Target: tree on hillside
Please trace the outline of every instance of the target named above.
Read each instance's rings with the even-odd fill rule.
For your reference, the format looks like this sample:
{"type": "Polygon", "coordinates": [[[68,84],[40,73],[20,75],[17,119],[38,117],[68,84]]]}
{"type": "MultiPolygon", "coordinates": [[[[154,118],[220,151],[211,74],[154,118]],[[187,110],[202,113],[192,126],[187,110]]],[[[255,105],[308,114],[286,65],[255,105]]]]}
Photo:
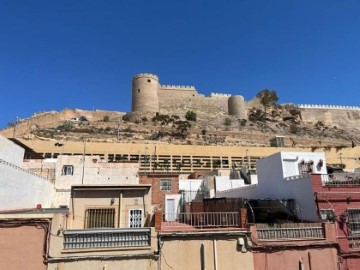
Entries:
{"type": "Polygon", "coordinates": [[[260,100],[260,102],[264,107],[265,112],[266,112],[268,107],[275,104],[278,100],[279,99],[275,90],[264,89],[255,96],[260,100]]]}

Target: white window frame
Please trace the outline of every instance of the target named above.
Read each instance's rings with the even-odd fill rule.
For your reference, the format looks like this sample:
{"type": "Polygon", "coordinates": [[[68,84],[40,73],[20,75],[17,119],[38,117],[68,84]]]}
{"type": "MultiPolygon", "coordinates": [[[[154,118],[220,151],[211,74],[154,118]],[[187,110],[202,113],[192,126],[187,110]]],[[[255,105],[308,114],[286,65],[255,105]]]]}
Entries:
{"type": "Polygon", "coordinates": [[[143,227],[143,220],[144,222],[143,215],[143,209],[129,209],[128,227],[131,228],[136,228],[143,227]]]}
{"type": "Polygon", "coordinates": [[[172,183],[171,179],[167,178],[166,179],[164,178],[165,179],[160,179],[160,190],[163,191],[171,191],[172,187],[172,183]],[[161,183],[167,183],[169,184],[165,184],[165,185],[161,183]]]}

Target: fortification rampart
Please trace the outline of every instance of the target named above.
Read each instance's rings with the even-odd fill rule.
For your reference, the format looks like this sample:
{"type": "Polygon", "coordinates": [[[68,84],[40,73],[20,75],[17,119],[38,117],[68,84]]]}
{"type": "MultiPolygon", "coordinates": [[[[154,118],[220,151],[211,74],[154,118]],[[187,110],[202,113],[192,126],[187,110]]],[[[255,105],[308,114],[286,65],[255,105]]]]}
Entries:
{"type": "Polygon", "coordinates": [[[356,106],[348,106],[330,105],[318,105],[304,104],[300,104],[296,106],[300,107],[298,108],[313,109],[328,109],[345,110],[360,110],[360,107],[356,106]]]}
{"type": "Polygon", "coordinates": [[[301,111],[302,120],[305,122],[310,122],[315,123],[320,121],[327,125],[334,125],[340,127],[354,126],[354,123],[357,123],[360,119],[360,110],[351,108],[347,108],[343,105],[341,109],[339,105],[334,108],[330,107],[326,108],[327,107],[318,107],[318,105],[314,105],[312,108],[311,106],[305,107],[299,107],[301,111]]]}
{"type": "Polygon", "coordinates": [[[160,90],[169,90],[186,91],[196,91],[195,87],[193,86],[176,85],[161,85],[159,89],[160,90]]]}
{"type": "MultiPolygon", "coordinates": [[[[209,97],[199,94],[194,86],[174,85],[160,85],[159,79],[156,75],[147,73],[136,74],[133,78],[132,91],[132,111],[130,119],[136,119],[136,114],[153,113],[158,112],[172,114],[176,113],[183,114],[188,110],[194,110],[205,113],[212,114],[216,113],[229,114],[229,103],[228,101],[231,96],[230,94],[218,93],[211,93],[209,97]]],[[[236,102],[232,102],[231,105],[236,113],[231,115],[238,117],[246,115],[245,111],[245,107],[243,99],[237,99],[236,102]],[[237,106],[240,108],[233,108],[237,106]]]]}

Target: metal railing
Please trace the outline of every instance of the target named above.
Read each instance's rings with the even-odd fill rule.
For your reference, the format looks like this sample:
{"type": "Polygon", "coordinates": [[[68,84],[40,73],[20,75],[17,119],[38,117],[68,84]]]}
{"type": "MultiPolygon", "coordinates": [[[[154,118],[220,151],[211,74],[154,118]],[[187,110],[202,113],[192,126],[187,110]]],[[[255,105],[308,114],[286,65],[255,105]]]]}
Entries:
{"type": "Polygon", "coordinates": [[[335,173],[333,174],[321,175],[322,184],[325,186],[352,186],[360,186],[360,173],[335,173]]]}
{"type": "Polygon", "coordinates": [[[68,230],[64,232],[64,249],[81,249],[104,248],[131,247],[145,247],[150,246],[151,238],[151,228],[136,228],[132,229],[126,228],[128,229],[110,229],[72,230],[68,230]]]}
{"type": "Polygon", "coordinates": [[[189,226],[197,228],[210,227],[239,227],[239,212],[199,212],[197,213],[164,213],[163,218],[162,226],[167,227],[165,226],[174,227],[184,227],[189,226]]]}
{"type": "Polygon", "coordinates": [[[317,224],[301,224],[296,227],[289,227],[292,225],[286,225],[283,227],[272,227],[268,226],[259,228],[257,225],[257,235],[259,240],[286,240],[290,239],[295,240],[306,240],[321,239],[325,239],[324,229],[321,225],[317,224]]]}

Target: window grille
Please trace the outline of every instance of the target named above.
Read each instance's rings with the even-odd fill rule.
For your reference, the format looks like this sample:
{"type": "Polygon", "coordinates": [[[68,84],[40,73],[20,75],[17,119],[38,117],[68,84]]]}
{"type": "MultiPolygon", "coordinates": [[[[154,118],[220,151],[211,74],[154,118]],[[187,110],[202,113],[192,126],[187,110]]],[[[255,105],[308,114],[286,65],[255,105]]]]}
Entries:
{"type": "Polygon", "coordinates": [[[320,209],[320,216],[322,220],[327,221],[335,221],[336,216],[334,210],[332,209],[320,209]]]}
{"type": "Polygon", "coordinates": [[[74,170],[74,166],[70,165],[64,165],[62,169],[62,175],[73,175],[74,170]]]}
{"type": "Polygon", "coordinates": [[[347,209],[348,217],[348,222],[351,236],[352,235],[356,235],[360,236],[360,208],[349,208],[347,209]]]}
{"type": "Polygon", "coordinates": [[[132,228],[137,228],[142,227],[142,209],[132,209],[130,210],[129,211],[129,227],[132,228]]]}
{"type": "Polygon", "coordinates": [[[115,213],[115,209],[113,208],[98,208],[94,209],[87,209],[86,212],[86,228],[114,228],[115,213]]]}
{"type": "Polygon", "coordinates": [[[160,182],[160,190],[165,191],[171,191],[171,179],[161,179],[160,182]]]}
{"type": "Polygon", "coordinates": [[[313,172],[313,161],[307,162],[302,161],[302,162],[299,163],[299,173],[302,174],[309,173],[313,172]]]}

